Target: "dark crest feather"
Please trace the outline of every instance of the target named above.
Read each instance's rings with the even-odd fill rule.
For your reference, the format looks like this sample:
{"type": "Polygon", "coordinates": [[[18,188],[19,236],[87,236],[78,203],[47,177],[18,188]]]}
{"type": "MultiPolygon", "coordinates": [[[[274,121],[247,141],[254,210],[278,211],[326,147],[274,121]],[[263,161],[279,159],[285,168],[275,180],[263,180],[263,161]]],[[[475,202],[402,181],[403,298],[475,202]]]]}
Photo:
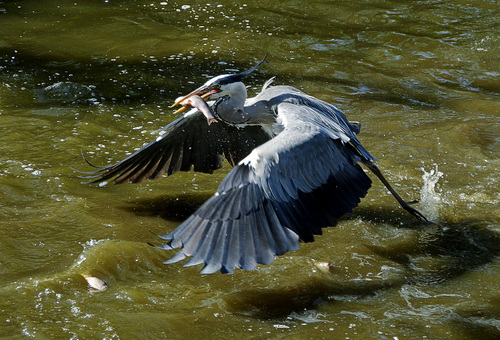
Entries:
{"type": "Polygon", "coordinates": [[[245,78],[251,73],[255,71],[260,65],[266,62],[267,63],[266,59],[269,53],[270,52],[268,52],[261,61],[251,68],[247,70],[233,75],[229,75],[219,80],[218,83],[222,85],[241,81],[245,78]]]}

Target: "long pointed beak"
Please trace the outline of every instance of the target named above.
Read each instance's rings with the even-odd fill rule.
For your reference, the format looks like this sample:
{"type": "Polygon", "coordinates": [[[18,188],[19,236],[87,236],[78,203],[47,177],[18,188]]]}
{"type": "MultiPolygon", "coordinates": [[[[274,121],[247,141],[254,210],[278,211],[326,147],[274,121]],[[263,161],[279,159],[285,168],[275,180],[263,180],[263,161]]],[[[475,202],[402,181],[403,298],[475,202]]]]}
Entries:
{"type": "MultiPolygon", "coordinates": [[[[203,92],[194,91],[189,94],[188,95],[177,98],[175,102],[171,107],[174,107],[179,104],[180,104],[184,105],[173,113],[177,113],[181,112],[190,107],[190,105],[186,103],[185,105],[186,100],[193,96],[198,95],[203,92]]],[[[201,95],[200,97],[205,100],[205,99],[210,97],[210,96],[218,91],[214,90],[213,90],[208,92],[201,95]]]]}
{"type": "Polygon", "coordinates": [[[189,106],[187,106],[182,102],[184,102],[189,98],[195,95],[197,95],[204,99],[208,98],[213,94],[219,92],[219,90],[208,87],[210,86],[202,85],[202,86],[198,88],[190,93],[184,96],[182,96],[176,99],[174,103],[171,107],[174,107],[180,104],[184,107],[175,112],[177,113],[187,108],[189,106]]]}
{"type": "Polygon", "coordinates": [[[214,89],[204,85],[193,91],[187,95],[177,98],[174,104],[170,107],[173,107],[180,104],[182,107],[174,112],[178,113],[190,107],[196,108],[199,111],[206,117],[209,125],[213,122],[217,122],[210,108],[204,99],[208,99],[211,95],[220,91],[219,89],[214,89]]]}

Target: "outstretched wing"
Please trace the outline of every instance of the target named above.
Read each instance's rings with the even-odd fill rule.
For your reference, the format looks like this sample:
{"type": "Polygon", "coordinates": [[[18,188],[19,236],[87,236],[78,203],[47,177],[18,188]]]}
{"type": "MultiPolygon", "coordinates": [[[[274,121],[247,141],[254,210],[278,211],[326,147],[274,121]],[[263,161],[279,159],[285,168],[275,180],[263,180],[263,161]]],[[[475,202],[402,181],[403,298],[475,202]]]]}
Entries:
{"type": "Polygon", "coordinates": [[[236,267],[251,271],[258,263],[269,264],[274,260],[274,256],[298,249],[300,241],[310,242],[314,240],[313,235],[320,235],[323,227],[335,225],[339,217],[355,208],[371,185],[371,181],[358,164],[359,154],[354,148],[348,147],[339,139],[333,139],[318,125],[289,119],[297,113],[318,115],[317,109],[299,105],[288,104],[278,112],[286,128],[275,138],[255,149],[232,170],[219,186],[217,193],[206,202],[191,216],[174,231],[161,237],[170,241],[159,247],[165,249],[182,248],[168,263],[177,262],[188,256],[192,257],[185,265],[206,264],[201,273],[213,273],[219,270],[231,274],[236,267]]]}
{"type": "Polygon", "coordinates": [[[223,156],[227,158],[230,164],[234,165],[249,154],[251,150],[267,141],[270,137],[258,126],[248,127],[243,130],[238,129],[223,122],[214,123],[208,126],[206,119],[199,111],[178,119],[163,128],[164,133],[153,141],[125,159],[113,165],[99,169],[81,177],[91,179],[93,183],[114,180],[117,184],[129,182],[138,183],[146,179],[157,179],[164,173],[170,175],[178,171],[188,171],[192,169],[199,172],[211,173],[222,166],[223,156]]]}

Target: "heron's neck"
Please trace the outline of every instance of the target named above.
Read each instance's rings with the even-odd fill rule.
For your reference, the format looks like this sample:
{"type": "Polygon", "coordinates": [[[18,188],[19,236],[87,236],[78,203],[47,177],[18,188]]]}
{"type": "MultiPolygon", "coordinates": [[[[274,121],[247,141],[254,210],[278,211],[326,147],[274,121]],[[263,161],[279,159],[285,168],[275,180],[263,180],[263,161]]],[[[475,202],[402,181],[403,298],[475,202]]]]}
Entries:
{"type": "Polygon", "coordinates": [[[239,82],[232,84],[231,103],[232,101],[233,105],[239,109],[243,110],[245,102],[247,98],[247,92],[246,87],[242,82],[239,82]]]}

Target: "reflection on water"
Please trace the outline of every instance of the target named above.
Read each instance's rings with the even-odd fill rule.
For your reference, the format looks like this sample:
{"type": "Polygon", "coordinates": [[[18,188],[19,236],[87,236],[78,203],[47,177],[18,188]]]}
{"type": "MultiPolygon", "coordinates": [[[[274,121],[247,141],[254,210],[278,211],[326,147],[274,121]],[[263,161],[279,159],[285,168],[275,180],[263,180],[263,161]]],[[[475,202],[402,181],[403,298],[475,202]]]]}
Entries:
{"type": "Polygon", "coordinates": [[[500,107],[499,4],[495,1],[455,2],[347,1],[265,3],[261,2],[137,1],[75,1],[0,1],[0,207],[0,336],[51,338],[191,338],[263,337],[330,338],[412,338],[495,339],[500,337],[499,282],[500,223],[498,182],[500,133],[498,128],[500,107]],[[362,121],[361,140],[405,199],[421,199],[417,205],[436,225],[423,225],[402,211],[378,181],[354,213],[299,250],[280,257],[274,263],[251,272],[238,271],[233,275],[199,275],[199,269],[162,263],[174,254],[147,245],[158,241],[154,235],[170,232],[214,192],[229,167],[210,175],[186,173],[146,184],[98,187],[82,184],[70,168],[86,169],[80,151],[95,165],[111,164],[155,137],[152,133],[175,118],[169,107],[176,97],[215,75],[249,68],[269,50],[269,62],[247,80],[250,94],[255,93],[270,76],[277,76],[276,84],[289,84],[340,107],[350,119],[362,121]],[[105,291],[90,291],[83,275],[97,277],[108,284],[105,291]],[[328,263],[327,270],[320,270],[317,263],[328,263]]]}

